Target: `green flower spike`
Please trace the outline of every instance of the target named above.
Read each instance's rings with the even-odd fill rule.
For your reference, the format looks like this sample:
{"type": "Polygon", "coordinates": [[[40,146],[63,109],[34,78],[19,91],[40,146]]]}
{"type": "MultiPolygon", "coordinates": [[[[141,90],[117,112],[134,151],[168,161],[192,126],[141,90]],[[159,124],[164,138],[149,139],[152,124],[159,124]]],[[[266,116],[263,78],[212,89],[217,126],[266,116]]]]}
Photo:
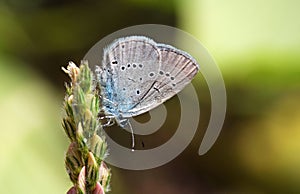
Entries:
{"type": "Polygon", "coordinates": [[[64,72],[68,74],[71,79],[70,83],[66,85],[66,94],[64,102],[64,107],[66,114],[62,122],[63,127],[71,143],[66,154],[65,162],[66,168],[70,178],[74,185],[68,192],[68,194],[83,194],[104,193],[110,191],[110,186],[109,184],[111,176],[110,170],[103,161],[107,155],[107,146],[105,138],[102,134],[102,125],[98,119],[98,115],[100,111],[99,90],[94,81],[94,76],[89,67],[87,61],[82,61],[79,68],[71,61],[66,69],[62,68],[64,72]]]}

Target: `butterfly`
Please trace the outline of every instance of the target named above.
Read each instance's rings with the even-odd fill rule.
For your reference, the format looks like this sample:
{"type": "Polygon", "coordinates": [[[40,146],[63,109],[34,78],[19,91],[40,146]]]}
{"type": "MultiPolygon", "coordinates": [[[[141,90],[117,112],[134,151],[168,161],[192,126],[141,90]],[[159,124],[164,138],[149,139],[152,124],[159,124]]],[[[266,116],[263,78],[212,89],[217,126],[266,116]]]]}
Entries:
{"type": "Polygon", "coordinates": [[[112,125],[116,123],[123,128],[127,125],[132,128],[128,119],[134,116],[140,115],[158,106],[175,95],[183,89],[186,85],[190,83],[199,70],[199,66],[195,59],[189,54],[170,45],[159,43],[145,36],[130,36],[121,38],[114,41],[104,49],[102,65],[96,67],[96,74],[100,89],[100,94],[102,101],[102,110],[105,115],[101,118],[109,119],[108,125],[112,125]]]}

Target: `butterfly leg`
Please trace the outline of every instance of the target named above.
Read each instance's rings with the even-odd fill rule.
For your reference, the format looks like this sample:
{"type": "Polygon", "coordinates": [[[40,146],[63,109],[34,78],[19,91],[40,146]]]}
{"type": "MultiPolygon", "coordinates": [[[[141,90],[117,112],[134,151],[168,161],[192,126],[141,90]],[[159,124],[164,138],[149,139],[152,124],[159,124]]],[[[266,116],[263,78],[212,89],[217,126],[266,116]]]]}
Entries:
{"type": "Polygon", "coordinates": [[[135,143],[135,139],[133,129],[131,124],[128,118],[124,119],[121,119],[117,121],[122,128],[126,128],[125,127],[127,124],[131,132],[132,142],[132,151],[134,151],[135,143]]]}
{"type": "Polygon", "coordinates": [[[116,123],[114,118],[115,117],[110,115],[106,115],[99,118],[101,120],[106,120],[107,122],[101,125],[104,127],[108,127],[114,125],[116,123]]]}

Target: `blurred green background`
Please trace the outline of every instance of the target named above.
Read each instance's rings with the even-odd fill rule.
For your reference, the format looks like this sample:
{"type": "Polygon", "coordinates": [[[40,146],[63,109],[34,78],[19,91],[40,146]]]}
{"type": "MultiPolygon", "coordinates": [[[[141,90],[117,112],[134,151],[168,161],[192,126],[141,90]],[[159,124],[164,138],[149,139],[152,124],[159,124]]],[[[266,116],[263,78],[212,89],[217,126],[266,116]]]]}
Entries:
{"type": "MultiPolygon", "coordinates": [[[[196,154],[207,125],[210,108],[209,94],[200,94],[201,113],[204,118],[195,137],[189,147],[173,161],[156,169],[141,171],[130,171],[112,167],[112,194],[163,194],[234,193],[300,193],[300,64],[300,2],[296,0],[269,0],[265,1],[253,0],[230,0],[226,1],[210,0],[167,0],[163,1],[153,0],[117,0],[113,1],[95,0],[33,0],[29,1],[15,0],[1,0],[0,5],[0,119],[1,123],[0,164],[0,183],[1,193],[15,194],[20,193],[40,194],[65,193],[71,185],[64,167],[64,156],[69,142],[60,124],[63,113],[62,104],[64,93],[64,82],[68,80],[66,75],[61,70],[61,66],[66,66],[70,59],[78,64],[88,50],[103,37],[117,30],[136,24],[154,23],[175,26],[192,34],[209,50],[216,60],[224,77],[228,98],[228,108],[224,127],[216,143],[204,157],[196,154]]],[[[167,137],[171,135],[159,132],[167,137]]],[[[176,99],[168,103],[175,103],[176,99]]]]}

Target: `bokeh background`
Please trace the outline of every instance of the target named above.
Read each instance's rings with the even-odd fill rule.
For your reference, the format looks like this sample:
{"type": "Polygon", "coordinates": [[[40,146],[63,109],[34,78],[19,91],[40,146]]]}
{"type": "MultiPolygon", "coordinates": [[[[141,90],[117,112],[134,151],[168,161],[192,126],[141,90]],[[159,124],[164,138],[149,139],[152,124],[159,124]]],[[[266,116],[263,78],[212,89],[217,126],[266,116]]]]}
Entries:
{"type": "MultiPolygon", "coordinates": [[[[141,171],[131,171],[112,167],[112,194],[162,194],[235,193],[300,193],[300,59],[300,2],[296,0],[269,0],[265,1],[253,0],[226,0],[164,0],[117,0],[113,1],[95,0],[28,0],[1,0],[0,5],[0,150],[0,183],[1,193],[15,194],[20,193],[41,194],[65,193],[71,185],[64,167],[64,156],[69,142],[61,126],[61,118],[63,114],[62,104],[64,93],[64,82],[68,80],[66,75],[61,71],[61,66],[66,66],[70,59],[78,63],[92,46],[103,37],[115,31],[132,25],[149,23],[164,24],[180,28],[196,37],[213,55],[223,74],[228,96],[228,107],[224,127],[216,143],[210,151],[202,157],[197,152],[208,122],[210,110],[209,94],[199,92],[202,118],[197,134],[187,149],[170,163],[154,169],[141,171]]],[[[172,131],[166,130],[148,137],[137,137],[138,141],[145,143],[145,149],[153,144],[158,137],[167,139],[172,135],[172,131]]],[[[179,100],[175,98],[166,104],[172,109],[179,100]]],[[[118,130],[113,130],[112,135],[118,136],[118,130]]]]}

